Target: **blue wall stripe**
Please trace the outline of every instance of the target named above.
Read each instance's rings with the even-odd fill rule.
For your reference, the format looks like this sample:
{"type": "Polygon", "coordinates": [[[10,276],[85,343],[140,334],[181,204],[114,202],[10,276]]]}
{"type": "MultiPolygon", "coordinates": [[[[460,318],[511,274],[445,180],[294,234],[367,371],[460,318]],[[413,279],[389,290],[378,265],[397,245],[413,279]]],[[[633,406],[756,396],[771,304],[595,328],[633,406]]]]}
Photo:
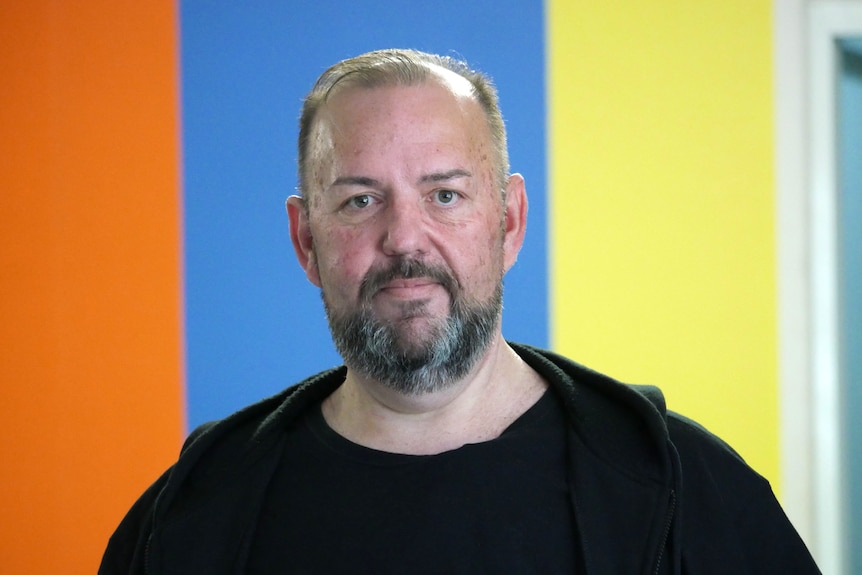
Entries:
{"type": "Polygon", "coordinates": [[[318,292],[307,281],[293,258],[283,204],[295,187],[296,125],[301,99],[319,73],[336,61],[365,51],[387,47],[411,47],[433,52],[458,54],[496,79],[508,128],[512,168],[525,175],[531,200],[527,240],[516,267],[506,277],[504,332],[509,339],[548,345],[545,139],[544,18],[542,4],[531,0],[504,1],[358,2],[323,0],[311,3],[266,1],[245,3],[181,1],[181,51],[184,176],[186,342],[188,423],[191,427],[226,414],[340,362],[331,342],[318,292]]]}

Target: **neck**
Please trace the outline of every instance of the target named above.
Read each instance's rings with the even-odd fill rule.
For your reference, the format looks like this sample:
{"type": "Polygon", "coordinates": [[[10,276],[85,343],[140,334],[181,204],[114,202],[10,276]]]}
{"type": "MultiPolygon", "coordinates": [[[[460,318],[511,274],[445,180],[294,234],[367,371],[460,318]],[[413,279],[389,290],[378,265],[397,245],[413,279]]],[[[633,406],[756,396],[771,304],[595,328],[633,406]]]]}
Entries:
{"type": "Polygon", "coordinates": [[[328,424],[337,432],[355,443],[383,451],[410,454],[433,454],[455,449],[469,443],[487,441],[498,436],[540,397],[547,385],[505,342],[500,334],[467,377],[437,392],[419,395],[405,395],[373,380],[369,380],[350,370],[343,385],[323,402],[323,414],[328,424]]]}

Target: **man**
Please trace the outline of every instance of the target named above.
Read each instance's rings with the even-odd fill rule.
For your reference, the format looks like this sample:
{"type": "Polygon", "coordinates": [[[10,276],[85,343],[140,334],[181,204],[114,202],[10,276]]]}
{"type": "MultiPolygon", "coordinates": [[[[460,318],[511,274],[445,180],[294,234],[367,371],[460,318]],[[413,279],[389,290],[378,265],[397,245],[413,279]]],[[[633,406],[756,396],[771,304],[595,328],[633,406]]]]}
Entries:
{"type": "Polygon", "coordinates": [[[140,498],[114,534],[103,559],[100,573],[818,573],[816,566],[772,495],[769,485],[722,442],[684,417],[666,412],[659,390],[626,386],[548,352],[504,341],[501,331],[502,278],[515,261],[524,238],[527,203],[523,177],[509,174],[504,127],[491,81],[455,60],[412,51],[377,51],[339,63],[324,73],[305,101],[300,124],[299,165],[301,194],[287,200],[292,243],[308,279],[321,290],[333,337],[345,364],[191,434],[177,463],[140,498]]]}

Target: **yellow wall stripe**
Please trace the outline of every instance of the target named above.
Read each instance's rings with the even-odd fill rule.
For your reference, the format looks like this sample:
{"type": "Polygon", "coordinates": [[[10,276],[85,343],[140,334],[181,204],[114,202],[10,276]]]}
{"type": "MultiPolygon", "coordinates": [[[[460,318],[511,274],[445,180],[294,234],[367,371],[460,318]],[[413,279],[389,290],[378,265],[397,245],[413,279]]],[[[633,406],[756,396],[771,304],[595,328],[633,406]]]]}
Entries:
{"type": "Polygon", "coordinates": [[[693,417],[728,441],[776,486],[778,479],[776,284],[772,119],[771,4],[768,0],[628,1],[548,0],[551,317],[552,346],[579,361],[627,381],[661,385],[671,408],[693,417]]]}

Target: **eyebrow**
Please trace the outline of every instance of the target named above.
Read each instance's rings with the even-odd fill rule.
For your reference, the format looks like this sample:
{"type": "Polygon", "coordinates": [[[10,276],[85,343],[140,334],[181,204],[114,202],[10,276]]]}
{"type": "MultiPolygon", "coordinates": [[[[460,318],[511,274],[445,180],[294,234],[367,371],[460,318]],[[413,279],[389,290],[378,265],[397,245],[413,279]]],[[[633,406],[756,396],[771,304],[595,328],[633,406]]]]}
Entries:
{"type": "Polygon", "coordinates": [[[378,181],[372,178],[360,176],[343,176],[338,178],[332,183],[331,187],[343,185],[349,185],[378,188],[381,187],[381,183],[378,181]]]}
{"type": "Polygon", "coordinates": [[[458,178],[467,177],[473,177],[471,172],[461,169],[454,169],[449,171],[440,173],[434,173],[425,175],[420,178],[420,183],[426,183],[431,182],[431,183],[447,181],[458,178]]]}
{"type": "MultiPolygon", "coordinates": [[[[466,170],[457,168],[444,172],[437,172],[424,175],[419,179],[419,183],[435,183],[448,181],[459,178],[472,177],[472,173],[466,170]]],[[[380,189],[382,186],[381,182],[373,178],[362,176],[340,176],[332,183],[331,187],[340,186],[359,186],[380,189]]]]}

